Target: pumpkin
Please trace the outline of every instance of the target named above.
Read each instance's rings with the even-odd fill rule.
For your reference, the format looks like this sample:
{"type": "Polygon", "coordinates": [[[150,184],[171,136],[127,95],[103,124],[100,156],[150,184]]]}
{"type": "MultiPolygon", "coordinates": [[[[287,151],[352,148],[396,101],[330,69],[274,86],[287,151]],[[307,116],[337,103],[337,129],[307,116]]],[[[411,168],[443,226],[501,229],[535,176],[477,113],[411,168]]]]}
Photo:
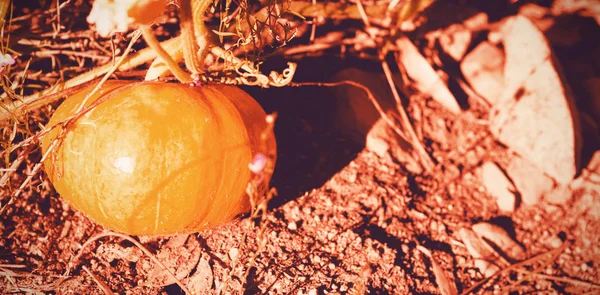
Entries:
{"type": "MultiPolygon", "coordinates": [[[[273,164],[276,156],[275,138],[266,121],[266,114],[259,104],[247,93],[235,86],[217,85],[195,86],[163,82],[134,82],[110,80],[103,84],[100,90],[89,98],[84,105],[93,107],[69,124],[65,124],[66,119],[76,114],[85,98],[95,88],[95,84],[66,99],[57,109],[47,124],[48,129],[63,121],[43,138],[42,149],[44,155],[54,141],[55,146],[43,162],[45,170],[56,191],[74,207],[105,228],[134,235],[161,235],[196,232],[230,220],[250,209],[250,201],[246,191],[249,182],[258,176],[248,169],[255,155],[269,155],[273,164]]],[[[269,181],[272,169],[266,169],[260,176],[264,183],[269,181]]]]}

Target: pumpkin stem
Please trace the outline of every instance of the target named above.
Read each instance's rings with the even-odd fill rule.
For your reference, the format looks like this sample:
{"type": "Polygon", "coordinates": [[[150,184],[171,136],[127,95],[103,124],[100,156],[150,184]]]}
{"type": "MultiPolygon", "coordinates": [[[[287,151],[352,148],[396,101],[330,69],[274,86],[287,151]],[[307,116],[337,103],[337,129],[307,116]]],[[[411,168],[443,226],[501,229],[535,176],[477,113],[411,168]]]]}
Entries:
{"type": "Polygon", "coordinates": [[[167,65],[173,74],[180,82],[184,83],[188,83],[192,81],[191,76],[179,67],[179,66],[160,44],[154,35],[150,26],[146,25],[141,25],[140,28],[144,39],[148,44],[167,65]]]}
{"type": "MultiPolygon", "coordinates": [[[[193,78],[198,78],[198,75],[203,72],[201,69],[201,64],[203,59],[199,56],[199,53],[202,49],[197,41],[197,36],[195,30],[195,18],[193,14],[191,0],[182,0],[180,4],[181,5],[180,10],[181,32],[183,43],[184,61],[185,59],[186,66],[192,73],[193,78]]],[[[206,2],[204,1],[194,1],[194,3],[199,2],[206,2]]],[[[204,26],[203,20],[201,19],[202,26],[204,26]]]]}
{"type": "MultiPolygon", "coordinates": [[[[215,0],[197,0],[192,2],[191,8],[193,18],[194,32],[196,37],[196,41],[199,48],[199,50],[197,53],[200,60],[204,60],[208,52],[208,48],[210,44],[210,32],[207,28],[204,21],[204,16],[206,12],[215,0]]],[[[189,1],[191,0],[183,0],[183,2],[189,1]]]]}
{"type": "Polygon", "coordinates": [[[180,7],[181,28],[183,40],[183,49],[186,66],[192,73],[192,78],[197,79],[199,78],[199,74],[203,73],[202,69],[202,64],[208,52],[208,48],[210,44],[210,33],[204,22],[204,14],[213,2],[215,0],[181,0],[180,7]]]}

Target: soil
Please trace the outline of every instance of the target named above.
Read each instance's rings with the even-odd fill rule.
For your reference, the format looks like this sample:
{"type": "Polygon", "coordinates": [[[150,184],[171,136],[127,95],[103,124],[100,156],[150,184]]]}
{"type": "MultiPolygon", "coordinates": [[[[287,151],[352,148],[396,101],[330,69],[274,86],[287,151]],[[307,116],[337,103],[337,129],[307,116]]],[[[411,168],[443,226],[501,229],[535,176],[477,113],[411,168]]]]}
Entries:
{"type": "MultiPolygon", "coordinates": [[[[482,121],[487,117],[487,108],[472,97],[467,102],[470,107],[460,115],[451,114],[432,101],[414,96],[405,107],[436,165],[429,173],[413,174],[392,155],[380,156],[365,148],[365,135],[357,140],[335,127],[336,101],[327,87],[262,88],[243,87],[263,105],[267,112],[277,112],[276,134],[279,154],[272,185],[277,191],[266,212],[254,216],[244,215],[231,222],[194,234],[163,237],[132,237],[170,269],[189,290],[201,294],[446,294],[435,267],[440,266],[446,279],[456,284],[459,293],[484,294],[597,294],[600,290],[600,184],[581,178],[571,190],[572,197],[564,204],[539,203],[532,205],[520,204],[514,213],[500,211],[495,199],[484,189],[476,169],[486,160],[507,161],[514,155],[495,139],[482,121]],[[459,230],[484,221],[501,226],[524,248],[528,260],[511,262],[512,266],[489,278],[484,277],[458,234],[459,230]],[[422,246],[430,251],[431,258],[422,251],[422,246]]],[[[33,170],[41,155],[38,149],[28,155],[5,187],[0,188],[0,205],[7,207],[0,217],[0,293],[106,294],[107,290],[120,294],[183,294],[184,290],[137,245],[120,236],[110,235],[60,198],[43,172],[33,177],[20,196],[9,203],[8,198],[33,170]]],[[[295,81],[327,81],[335,72],[346,67],[376,69],[379,64],[358,58],[325,56],[302,57],[295,81]]],[[[597,148],[598,128],[583,133],[585,143],[583,168],[587,166],[597,148]]],[[[570,82],[585,74],[569,68],[572,51],[558,54],[570,82]]],[[[44,107],[30,113],[29,120],[32,126],[47,122],[52,108],[44,107]]],[[[265,66],[277,67],[282,60],[275,60],[265,66]]]]}

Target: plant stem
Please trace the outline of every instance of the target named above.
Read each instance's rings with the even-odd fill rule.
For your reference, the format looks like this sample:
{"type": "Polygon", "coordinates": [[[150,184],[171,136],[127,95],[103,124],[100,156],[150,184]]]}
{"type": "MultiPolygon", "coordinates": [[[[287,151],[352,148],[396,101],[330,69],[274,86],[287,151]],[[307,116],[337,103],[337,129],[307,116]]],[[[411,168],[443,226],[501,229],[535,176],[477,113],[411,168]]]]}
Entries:
{"type": "MultiPolygon", "coordinates": [[[[203,72],[201,69],[202,59],[200,59],[198,54],[200,49],[198,46],[197,38],[195,34],[195,18],[193,14],[191,0],[181,0],[180,16],[181,22],[181,33],[183,40],[183,46],[184,58],[187,69],[191,71],[195,79],[198,75],[198,74],[203,72]]],[[[203,18],[201,21],[203,26],[204,24],[203,18]]],[[[194,1],[194,3],[199,2],[203,2],[201,1],[194,1]]]]}
{"type": "MultiPolygon", "coordinates": [[[[196,41],[199,48],[198,57],[199,55],[200,60],[204,60],[205,57],[208,52],[208,48],[210,44],[209,33],[210,33],[206,26],[204,22],[204,17],[205,13],[210,6],[214,0],[197,0],[192,2],[191,6],[192,10],[193,21],[194,27],[194,32],[196,37],[196,41]]],[[[185,2],[190,0],[182,0],[185,2]]]]}
{"type": "Polygon", "coordinates": [[[165,50],[160,44],[156,38],[150,26],[146,25],[143,25],[140,27],[143,37],[148,44],[167,65],[173,74],[180,82],[184,83],[188,83],[192,81],[191,76],[180,68],[179,66],[165,50]]]}

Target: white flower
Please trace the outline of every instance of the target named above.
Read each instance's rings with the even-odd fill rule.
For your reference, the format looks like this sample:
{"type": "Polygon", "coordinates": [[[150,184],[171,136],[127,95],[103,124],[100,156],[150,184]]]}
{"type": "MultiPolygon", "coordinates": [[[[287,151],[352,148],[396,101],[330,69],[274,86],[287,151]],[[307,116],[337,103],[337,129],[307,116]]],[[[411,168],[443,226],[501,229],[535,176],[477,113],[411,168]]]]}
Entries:
{"type": "Polygon", "coordinates": [[[6,54],[0,55],[0,68],[3,68],[7,66],[12,65],[16,62],[15,61],[14,57],[7,53],[6,54]]]}
{"type": "Polygon", "coordinates": [[[95,0],[92,9],[87,19],[88,23],[95,24],[96,30],[101,36],[106,37],[113,32],[126,32],[131,24],[150,24],[157,18],[163,14],[167,4],[165,0],[95,0]]]}
{"type": "Polygon", "coordinates": [[[265,168],[267,160],[267,158],[264,154],[260,153],[257,153],[253,158],[252,162],[248,165],[250,170],[255,173],[257,174],[261,172],[265,168]]]}

